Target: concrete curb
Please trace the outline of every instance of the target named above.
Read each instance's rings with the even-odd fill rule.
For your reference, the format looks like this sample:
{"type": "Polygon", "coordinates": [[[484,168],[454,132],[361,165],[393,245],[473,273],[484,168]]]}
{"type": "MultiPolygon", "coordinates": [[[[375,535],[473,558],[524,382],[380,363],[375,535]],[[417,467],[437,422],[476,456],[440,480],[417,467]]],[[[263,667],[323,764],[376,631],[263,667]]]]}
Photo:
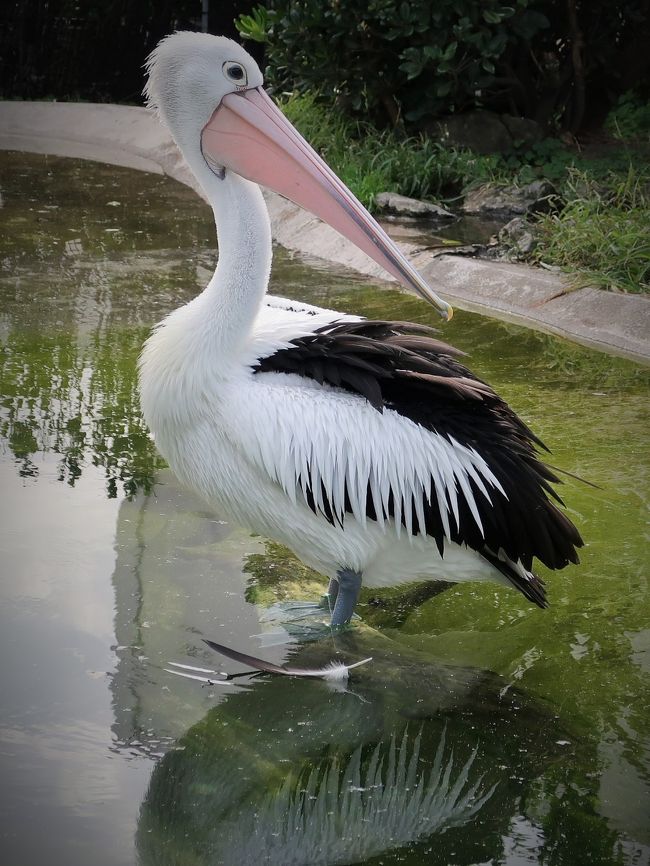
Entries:
{"type": "MultiPolygon", "coordinates": [[[[525,266],[449,255],[437,255],[408,244],[399,245],[436,290],[457,307],[557,334],[588,346],[645,363],[650,363],[650,299],[643,296],[611,293],[589,287],[569,292],[566,280],[557,274],[525,266]]],[[[151,114],[143,108],[114,105],[74,103],[0,102],[0,149],[83,158],[168,175],[202,193],[171,139],[151,114]]],[[[328,226],[281,197],[269,192],[267,196],[275,240],[285,247],[346,266],[379,280],[387,279],[382,269],[328,226]]]]}

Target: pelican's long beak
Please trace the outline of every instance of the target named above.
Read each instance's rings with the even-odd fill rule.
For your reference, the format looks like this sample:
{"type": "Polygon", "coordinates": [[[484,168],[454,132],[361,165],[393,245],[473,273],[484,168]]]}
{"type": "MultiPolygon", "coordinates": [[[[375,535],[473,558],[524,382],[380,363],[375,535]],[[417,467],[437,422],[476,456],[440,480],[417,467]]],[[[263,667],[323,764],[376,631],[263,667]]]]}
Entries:
{"type": "Polygon", "coordinates": [[[229,169],[284,196],[326,222],[367,254],[406,287],[414,290],[433,305],[445,319],[452,319],[452,307],[435,294],[374,219],[290,123],[262,89],[256,88],[226,95],[202,131],[201,142],[203,155],[209,165],[229,169]]]}

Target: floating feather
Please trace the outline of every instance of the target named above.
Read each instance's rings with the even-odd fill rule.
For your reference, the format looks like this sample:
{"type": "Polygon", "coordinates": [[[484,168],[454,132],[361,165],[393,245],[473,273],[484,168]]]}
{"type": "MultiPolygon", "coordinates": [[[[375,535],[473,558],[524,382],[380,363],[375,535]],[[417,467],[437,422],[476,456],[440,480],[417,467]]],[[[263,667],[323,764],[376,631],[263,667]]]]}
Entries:
{"type": "Polygon", "coordinates": [[[276,674],[300,677],[319,677],[329,681],[339,682],[347,679],[350,670],[370,662],[373,658],[367,658],[349,665],[333,661],[319,669],[300,669],[276,664],[235,650],[216,643],[207,639],[203,640],[209,647],[217,652],[243,664],[249,665],[256,670],[276,674]]]}

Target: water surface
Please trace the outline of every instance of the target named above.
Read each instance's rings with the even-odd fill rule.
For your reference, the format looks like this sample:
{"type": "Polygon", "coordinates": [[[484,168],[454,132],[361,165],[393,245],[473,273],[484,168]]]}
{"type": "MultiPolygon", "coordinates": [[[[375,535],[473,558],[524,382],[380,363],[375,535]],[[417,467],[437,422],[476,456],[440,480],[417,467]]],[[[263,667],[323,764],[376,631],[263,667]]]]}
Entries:
{"type": "MultiPolygon", "coordinates": [[[[215,261],[211,215],[190,191],[168,179],[90,163],[18,154],[0,154],[2,201],[0,247],[0,633],[2,652],[0,856],[3,863],[187,866],[224,863],[339,864],[650,864],[650,611],[647,562],[648,372],[631,364],[534,332],[459,312],[444,336],[469,353],[471,366],[499,390],[553,449],[552,462],[601,486],[598,491],[567,478],[562,493],[587,543],[580,567],[545,574],[553,606],[545,612],[529,607],[520,595],[494,585],[453,587],[429,599],[418,589],[362,595],[362,623],[338,647],[347,658],[373,654],[374,662],[354,676],[347,691],[332,691],[324,683],[249,677],[207,689],[164,672],[169,660],[236,672],[244,669],[209,652],[201,636],[255,651],[262,607],[283,595],[316,597],[323,583],[281,548],[212,512],[178,484],[156,455],[139,414],[134,375],[136,356],[150,326],[205,285],[215,261]]],[[[416,299],[277,251],[274,292],[372,316],[436,322],[428,307],[416,299]]],[[[262,650],[269,659],[282,661],[291,649],[298,664],[323,663],[336,649],[323,643],[262,650]]]]}

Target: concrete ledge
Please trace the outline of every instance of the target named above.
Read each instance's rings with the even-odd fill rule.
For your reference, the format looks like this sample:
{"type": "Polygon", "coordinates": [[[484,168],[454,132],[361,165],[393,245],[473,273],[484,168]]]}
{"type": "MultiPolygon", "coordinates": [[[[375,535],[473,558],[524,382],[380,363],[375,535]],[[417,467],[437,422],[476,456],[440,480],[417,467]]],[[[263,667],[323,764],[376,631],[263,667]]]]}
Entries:
{"type": "MultiPolygon", "coordinates": [[[[404,243],[400,246],[435,289],[455,306],[553,333],[597,349],[650,364],[650,297],[611,293],[589,287],[569,292],[566,279],[541,269],[450,255],[435,255],[404,243]]],[[[0,148],[88,159],[168,175],[202,193],[173,142],[155,118],[144,108],[76,103],[0,102],[0,148]]],[[[327,225],[281,197],[269,192],[267,196],[275,240],[287,248],[316,256],[356,270],[378,280],[386,279],[386,272],[327,225]]]]}

